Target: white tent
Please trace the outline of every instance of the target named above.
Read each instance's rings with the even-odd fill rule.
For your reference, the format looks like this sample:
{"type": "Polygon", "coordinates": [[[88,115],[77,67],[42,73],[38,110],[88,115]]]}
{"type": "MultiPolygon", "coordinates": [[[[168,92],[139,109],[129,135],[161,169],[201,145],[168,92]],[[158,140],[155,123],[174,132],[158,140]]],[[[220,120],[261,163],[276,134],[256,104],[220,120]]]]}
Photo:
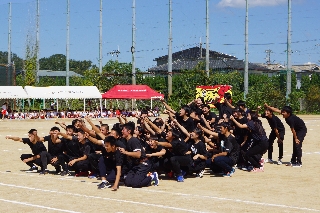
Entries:
{"type": "MultiPolygon", "coordinates": [[[[100,99],[100,106],[102,106],[102,99],[101,101],[102,96],[96,86],[55,86],[43,87],[25,86],[24,89],[28,95],[29,98],[34,99],[56,99],[57,109],[58,112],[58,99],[83,99],[84,103],[84,112],[85,110],[85,99],[100,99]]],[[[43,105],[45,106],[45,100],[43,105]]]]}
{"type": "Polygon", "coordinates": [[[0,99],[24,99],[28,98],[27,94],[23,88],[21,87],[23,86],[0,86],[0,99]]]}
{"type": "Polygon", "coordinates": [[[30,98],[39,99],[95,99],[93,98],[101,99],[101,94],[97,88],[96,86],[57,86],[41,87],[25,86],[25,90],[30,98]]]}

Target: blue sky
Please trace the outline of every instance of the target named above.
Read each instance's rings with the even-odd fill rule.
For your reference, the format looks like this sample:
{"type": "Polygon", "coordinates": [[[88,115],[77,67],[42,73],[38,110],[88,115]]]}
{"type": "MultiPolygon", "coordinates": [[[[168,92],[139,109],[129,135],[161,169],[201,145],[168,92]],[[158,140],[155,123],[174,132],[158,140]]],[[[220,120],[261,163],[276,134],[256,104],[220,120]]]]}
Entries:
{"type": "MultiPolygon", "coordinates": [[[[266,55],[265,50],[272,49],[271,62],[286,64],[287,19],[287,0],[248,0],[250,5],[249,12],[249,61],[256,63],[266,62],[266,55]]],[[[152,59],[168,54],[168,0],[136,0],[136,66],[144,71],[156,64],[152,59]]],[[[210,49],[244,59],[245,0],[210,0],[210,49]]],[[[320,0],[292,0],[292,64],[304,64],[308,62],[320,64],[320,32],[319,28],[320,0]]],[[[77,60],[89,60],[98,65],[99,49],[99,12],[100,0],[70,0],[70,58],[77,60]]],[[[118,59],[121,62],[131,62],[131,58],[132,0],[103,0],[103,63],[116,59],[116,55],[108,54],[119,47],[121,52],[118,59]]],[[[12,2],[12,51],[21,57],[25,57],[27,38],[35,38],[36,20],[36,0],[0,0],[0,51],[8,51],[8,2],[12,2]]],[[[173,52],[199,45],[200,39],[205,43],[205,0],[173,0],[173,52]]],[[[66,54],[66,0],[40,0],[40,57],[48,57],[57,53],[66,54]]]]}

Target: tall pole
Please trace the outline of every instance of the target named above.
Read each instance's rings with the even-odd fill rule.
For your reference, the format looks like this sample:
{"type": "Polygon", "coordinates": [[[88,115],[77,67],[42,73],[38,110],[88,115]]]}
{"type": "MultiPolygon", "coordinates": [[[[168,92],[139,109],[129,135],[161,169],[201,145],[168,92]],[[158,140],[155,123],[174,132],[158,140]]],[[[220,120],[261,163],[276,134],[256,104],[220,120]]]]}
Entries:
{"type": "Polygon", "coordinates": [[[168,96],[170,97],[172,94],[172,0],[169,0],[169,36],[168,59],[168,96]]]}
{"type": "Polygon", "coordinates": [[[40,45],[39,44],[40,40],[39,33],[40,22],[39,24],[40,18],[40,3],[39,1],[41,0],[37,0],[37,20],[36,29],[37,27],[36,32],[36,69],[38,73],[40,67],[39,60],[40,45]]]}
{"type": "Polygon", "coordinates": [[[8,27],[8,65],[12,64],[11,63],[11,17],[12,19],[11,12],[11,1],[9,4],[9,12],[8,27]]]}
{"type": "Polygon", "coordinates": [[[287,41],[287,84],[286,99],[288,102],[289,96],[291,93],[291,51],[292,53],[291,48],[291,0],[288,0],[288,24],[287,41]]]}
{"type": "Polygon", "coordinates": [[[248,15],[248,0],[246,0],[246,9],[245,26],[245,60],[244,79],[244,98],[245,100],[248,93],[248,53],[248,22],[249,24],[248,15]]]}
{"type": "MultiPolygon", "coordinates": [[[[209,0],[206,0],[206,69],[207,77],[209,77],[209,68],[210,70],[209,63],[209,47],[210,49],[209,44],[209,0]]],[[[202,50],[201,51],[202,53],[202,50]]]]}
{"type": "Polygon", "coordinates": [[[135,0],[133,0],[133,4],[132,9],[133,9],[132,22],[132,45],[131,49],[132,55],[132,85],[136,85],[136,81],[135,64],[135,42],[136,20],[136,13],[135,8],[136,10],[135,5],[136,5],[135,0]]]}
{"type": "Polygon", "coordinates": [[[70,0],[67,0],[67,34],[66,51],[66,86],[69,86],[69,49],[70,43],[69,45],[70,29],[70,0]]]}
{"type": "MultiPolygon", "coordinates": [[[[136,85],[136,80],[135,63],[135,43],[136,23],[136,5],[135,0],[133,0],[132,13],[133,11],[132,18],[132,44],[131,48],[132,58],[132,85],[136,85]]],[[[136,108],[136,103],[135,99],[132,99],[132,103],[131,107],[133,111],[133,108],[136,108]]]]}
{"type": "Polygon", "coordinates": [[[100,0],[100,18],[99,33],[99,73],[102,74],[102,24],[103,18],[102,14],[103,6],[103,0],[100,0]]]}

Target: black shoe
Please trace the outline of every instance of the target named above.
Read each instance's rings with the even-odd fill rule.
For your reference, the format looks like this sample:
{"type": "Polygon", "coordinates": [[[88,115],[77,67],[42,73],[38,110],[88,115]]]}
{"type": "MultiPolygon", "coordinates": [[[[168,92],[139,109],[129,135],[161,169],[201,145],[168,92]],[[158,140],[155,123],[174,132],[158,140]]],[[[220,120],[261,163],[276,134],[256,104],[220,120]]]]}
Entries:
{"type": "Polygon", "coordinates": [[[69,171],[62,171],[60,175],[63,176],[70,176],[71,174],[70,175],[69,171]]]}
{"type": "Polygon", "coordinates": [[[30,167],[30,169],[26,171],[28,173],[33,172],[37,172],[38,171],[38,167],[37,166],[34,166],[30,167]]]}
{"type": "Polygon", "coordinates": [[[40,172],[39,175],[43,175],[48,174],[49,170],[44,170],[40,172]]]}
{"type": "Polygon", "coordinates": [[[61,173],[61,168],[59,167],[57,168],[56,169],[55,174],[57,174],[57,175],[61,173]]]}
{"type": "Polygon", "coordinates": [[[98,189],[101,189],[110,188],[111,185],[107,182],[100,182],[102,183],[98,184],[98,189]]]}

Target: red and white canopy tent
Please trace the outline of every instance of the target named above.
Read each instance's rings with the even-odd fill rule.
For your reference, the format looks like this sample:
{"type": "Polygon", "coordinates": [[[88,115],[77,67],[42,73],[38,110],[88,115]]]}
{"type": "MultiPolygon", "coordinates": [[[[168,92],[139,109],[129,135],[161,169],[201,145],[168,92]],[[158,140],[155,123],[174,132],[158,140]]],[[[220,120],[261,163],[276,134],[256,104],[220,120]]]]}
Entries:
{"type": "Polygon", "coordinates": [[[149,86],[145,85],[116,85],[108,91],[103,94],[102,93],[102,98],[105,99],[151,99],[151,109],[152,107],[152,99],[157,99],[164,98],[164,95],[150,88],[149,86]]]}

